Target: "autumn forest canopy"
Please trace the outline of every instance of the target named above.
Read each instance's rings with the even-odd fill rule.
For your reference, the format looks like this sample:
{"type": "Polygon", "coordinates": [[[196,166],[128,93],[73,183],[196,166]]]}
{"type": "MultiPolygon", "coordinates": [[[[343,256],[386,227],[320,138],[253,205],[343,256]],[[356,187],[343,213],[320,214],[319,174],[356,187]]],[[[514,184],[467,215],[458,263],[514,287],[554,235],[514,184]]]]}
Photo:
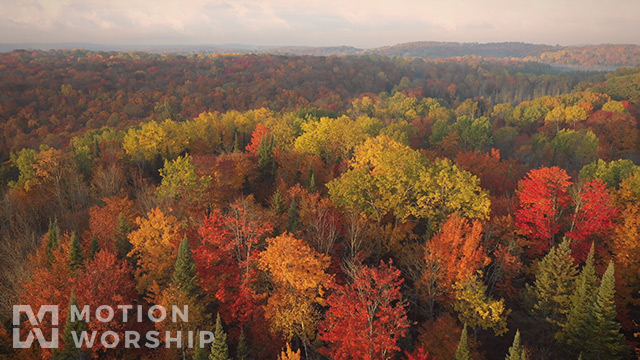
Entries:
{"type": "MultiPolygon", "coordinates": [[[[640,350],[640,65],[605,71],[568,71],[548,64],[590,66],[589,59],[613,59],[619,50],[638,63],[634,49],[598,47],[526,49],[516,42],[508,46],[523,56],[497,59],[455,54],[456,48],[434,43],[454,58],[397,57],[425,46],[412,42],[387,53],[328,56],[257,54],[164,54],[78,50],[14,51],[0,54],[0,359],[475,359],[635,359],[640,350]],[[71,331],[122,334],[127,331],[214,331],[215,341],[203,348],[75,347],[71,331]],[[12,307],[16,304],[60,306],[59,348],[12,349],[12,307]],[[119,312],[112,322],[70,320],[70,305],[128,305],[189,306],[189,322],[124,322],[119,312]]],[[[39,329],[51,337],[51,319],[45,318],[39,329]]],[[[19,331],[26,337],[32,326],[24,320],[19,331]]]]}

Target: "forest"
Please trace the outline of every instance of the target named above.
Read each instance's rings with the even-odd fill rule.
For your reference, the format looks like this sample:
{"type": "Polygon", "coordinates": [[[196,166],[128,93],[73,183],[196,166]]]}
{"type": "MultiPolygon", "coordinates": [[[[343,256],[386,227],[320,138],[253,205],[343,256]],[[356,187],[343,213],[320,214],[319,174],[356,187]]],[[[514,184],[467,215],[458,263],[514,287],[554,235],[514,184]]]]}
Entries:
{"type": "MultiPolygon", "coordinates": [[[[611,72],[559,71],[547,64],[517,60],[456,57],[447,59],[391,58],[382,55],[308,56],[261,54],[190,55],[77,50],[15,51],[0,54],[0,359],[404,359],[409,360],[640,359],[640,66],[621,68],[611,72]],[[74,346],[72,331],[91,330],[97,334],[154,331],[215,332],[213,343],[203,347],[174,347],[74,346]],[[34,326],[27,321],[12,325],[12,308],[16,304],[59,306],[59,348],[13,348],[12,333],[30,334],[34,326]],[[124,322],[120,306],[131,304],[144,312],[154,307],[189,306],[189,322],[124,322]],[[113,322],[70,320],[73,305],[117,308],[113,322]]],[[[53,336],[52,319],[45,317],[38,326],[46,338],[53,336]]]]}

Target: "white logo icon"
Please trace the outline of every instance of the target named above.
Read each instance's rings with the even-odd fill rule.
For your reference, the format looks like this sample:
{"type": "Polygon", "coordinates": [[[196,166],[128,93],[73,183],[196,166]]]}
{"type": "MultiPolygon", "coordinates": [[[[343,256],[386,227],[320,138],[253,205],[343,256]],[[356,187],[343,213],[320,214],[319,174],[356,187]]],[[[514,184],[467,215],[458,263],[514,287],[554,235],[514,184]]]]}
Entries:
{"type": "Polygon", "coordinates": [[[29,348],[32,344],[35,336],[42,348],[58,348],[58,309],[58,305],[45,305],[41,306],[36,317],[30,305],[13,305],[13,348],[29,348]],[[38,326],[42,321],[46,313],[51,313],[51,337],[50,341],[46,341],[41,328],[33,328],[29,333],[25,341],[20,340],[20,317],[22,313],[25,313],[31,326],[38,326]]]}

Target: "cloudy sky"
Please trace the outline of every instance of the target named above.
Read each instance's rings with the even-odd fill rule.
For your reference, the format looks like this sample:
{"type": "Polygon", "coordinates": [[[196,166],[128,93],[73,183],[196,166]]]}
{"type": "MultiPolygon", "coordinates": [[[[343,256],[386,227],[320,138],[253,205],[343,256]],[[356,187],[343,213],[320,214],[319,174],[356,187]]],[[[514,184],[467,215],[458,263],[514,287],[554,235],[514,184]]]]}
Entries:
{"type": "Polygon", "coordinates": [[[87,42],[103,44],[192,44],[306,45],[321,46],[348,45],[364,48],[421,40],[475,42],[519,41],[563,45],[613,43],[640,43],[640,0],[366,0],[189,0],[175,1],[153,0],[0,0],[0,43],[43,42],[87,42]]]}

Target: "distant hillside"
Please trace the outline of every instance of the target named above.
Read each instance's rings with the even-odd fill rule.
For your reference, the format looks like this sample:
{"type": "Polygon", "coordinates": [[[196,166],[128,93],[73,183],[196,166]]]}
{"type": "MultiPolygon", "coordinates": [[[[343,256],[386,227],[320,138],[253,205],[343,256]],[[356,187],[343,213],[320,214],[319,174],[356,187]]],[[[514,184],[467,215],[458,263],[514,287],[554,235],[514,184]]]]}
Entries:
{"type": "Polygon", "coordinates": [[[534,60],[556,65],[583,66],[634,66],[640,64],[640,46],[624,44],[618,45],[606,44],[587,46],[575,47],[567,47],[554,51],[544,52],[534,60]]]}
{"type": "Polygon", "coordinates": [[[359,49],[347,46],[335,47],[285,47],[265,48],[257,51],[264,53],[298,55],[326,56],[331,55],[363,55],[372,54],[396,57],[435,59],[469,56],[478,56],[486,58],[512,58],[545,63],[558,66],[580,68],[596,68],[600,70],[611,70],[617,67],[640,65],[640,46],[624,44],[618,45],[607,44],[586,46],[555,46],[514,42],[492,43],[468,43],[446,42],[423,41],[421,42],[412,42],[370,49],[359,49]]]}
{"type": "Polygon", "coordinates": [[[487,43],[470,43],[419,41],[368,49],[361,49],[349,46],[314,47],[310,46],[258,46],[238,44],[202,45],[106,45],[83,43],[64,43],[50,44],[36,43],[14,44],[0,44],[0,52],[7,52],[17,49],[37,49],[41,50],[58,49],[84,49],[96,51],[143,51],[153,53],[167,53],[186,54],[201,53],[208,54],[231,53],[239,54],[252,53],[260,53],[282,55],[336,56],[353,55],[382,55],[390,57],[400,57],[434,59],[470,56],[479,56],[484,58],[515,59],[540,62],[557,66],[579,69],[600,70],[612,70],[619,67],[640,65],[640,46],[625,44],[607,44],[583,46],[556,46],[515,42],[487,43]]]}
{"type": "Polygon", "coordinates": [[[491,58],[521,58],[533,56],[538,56],[543,53],[562,49],[558,46],[540,45],[514,42],[496,43],[465,43],[424,41],[422,42],[413,42],[387,46],[369,50],[366,52],[389,56],[408,57],[417,57],[433,59],[473,55],[491,58]]]}

